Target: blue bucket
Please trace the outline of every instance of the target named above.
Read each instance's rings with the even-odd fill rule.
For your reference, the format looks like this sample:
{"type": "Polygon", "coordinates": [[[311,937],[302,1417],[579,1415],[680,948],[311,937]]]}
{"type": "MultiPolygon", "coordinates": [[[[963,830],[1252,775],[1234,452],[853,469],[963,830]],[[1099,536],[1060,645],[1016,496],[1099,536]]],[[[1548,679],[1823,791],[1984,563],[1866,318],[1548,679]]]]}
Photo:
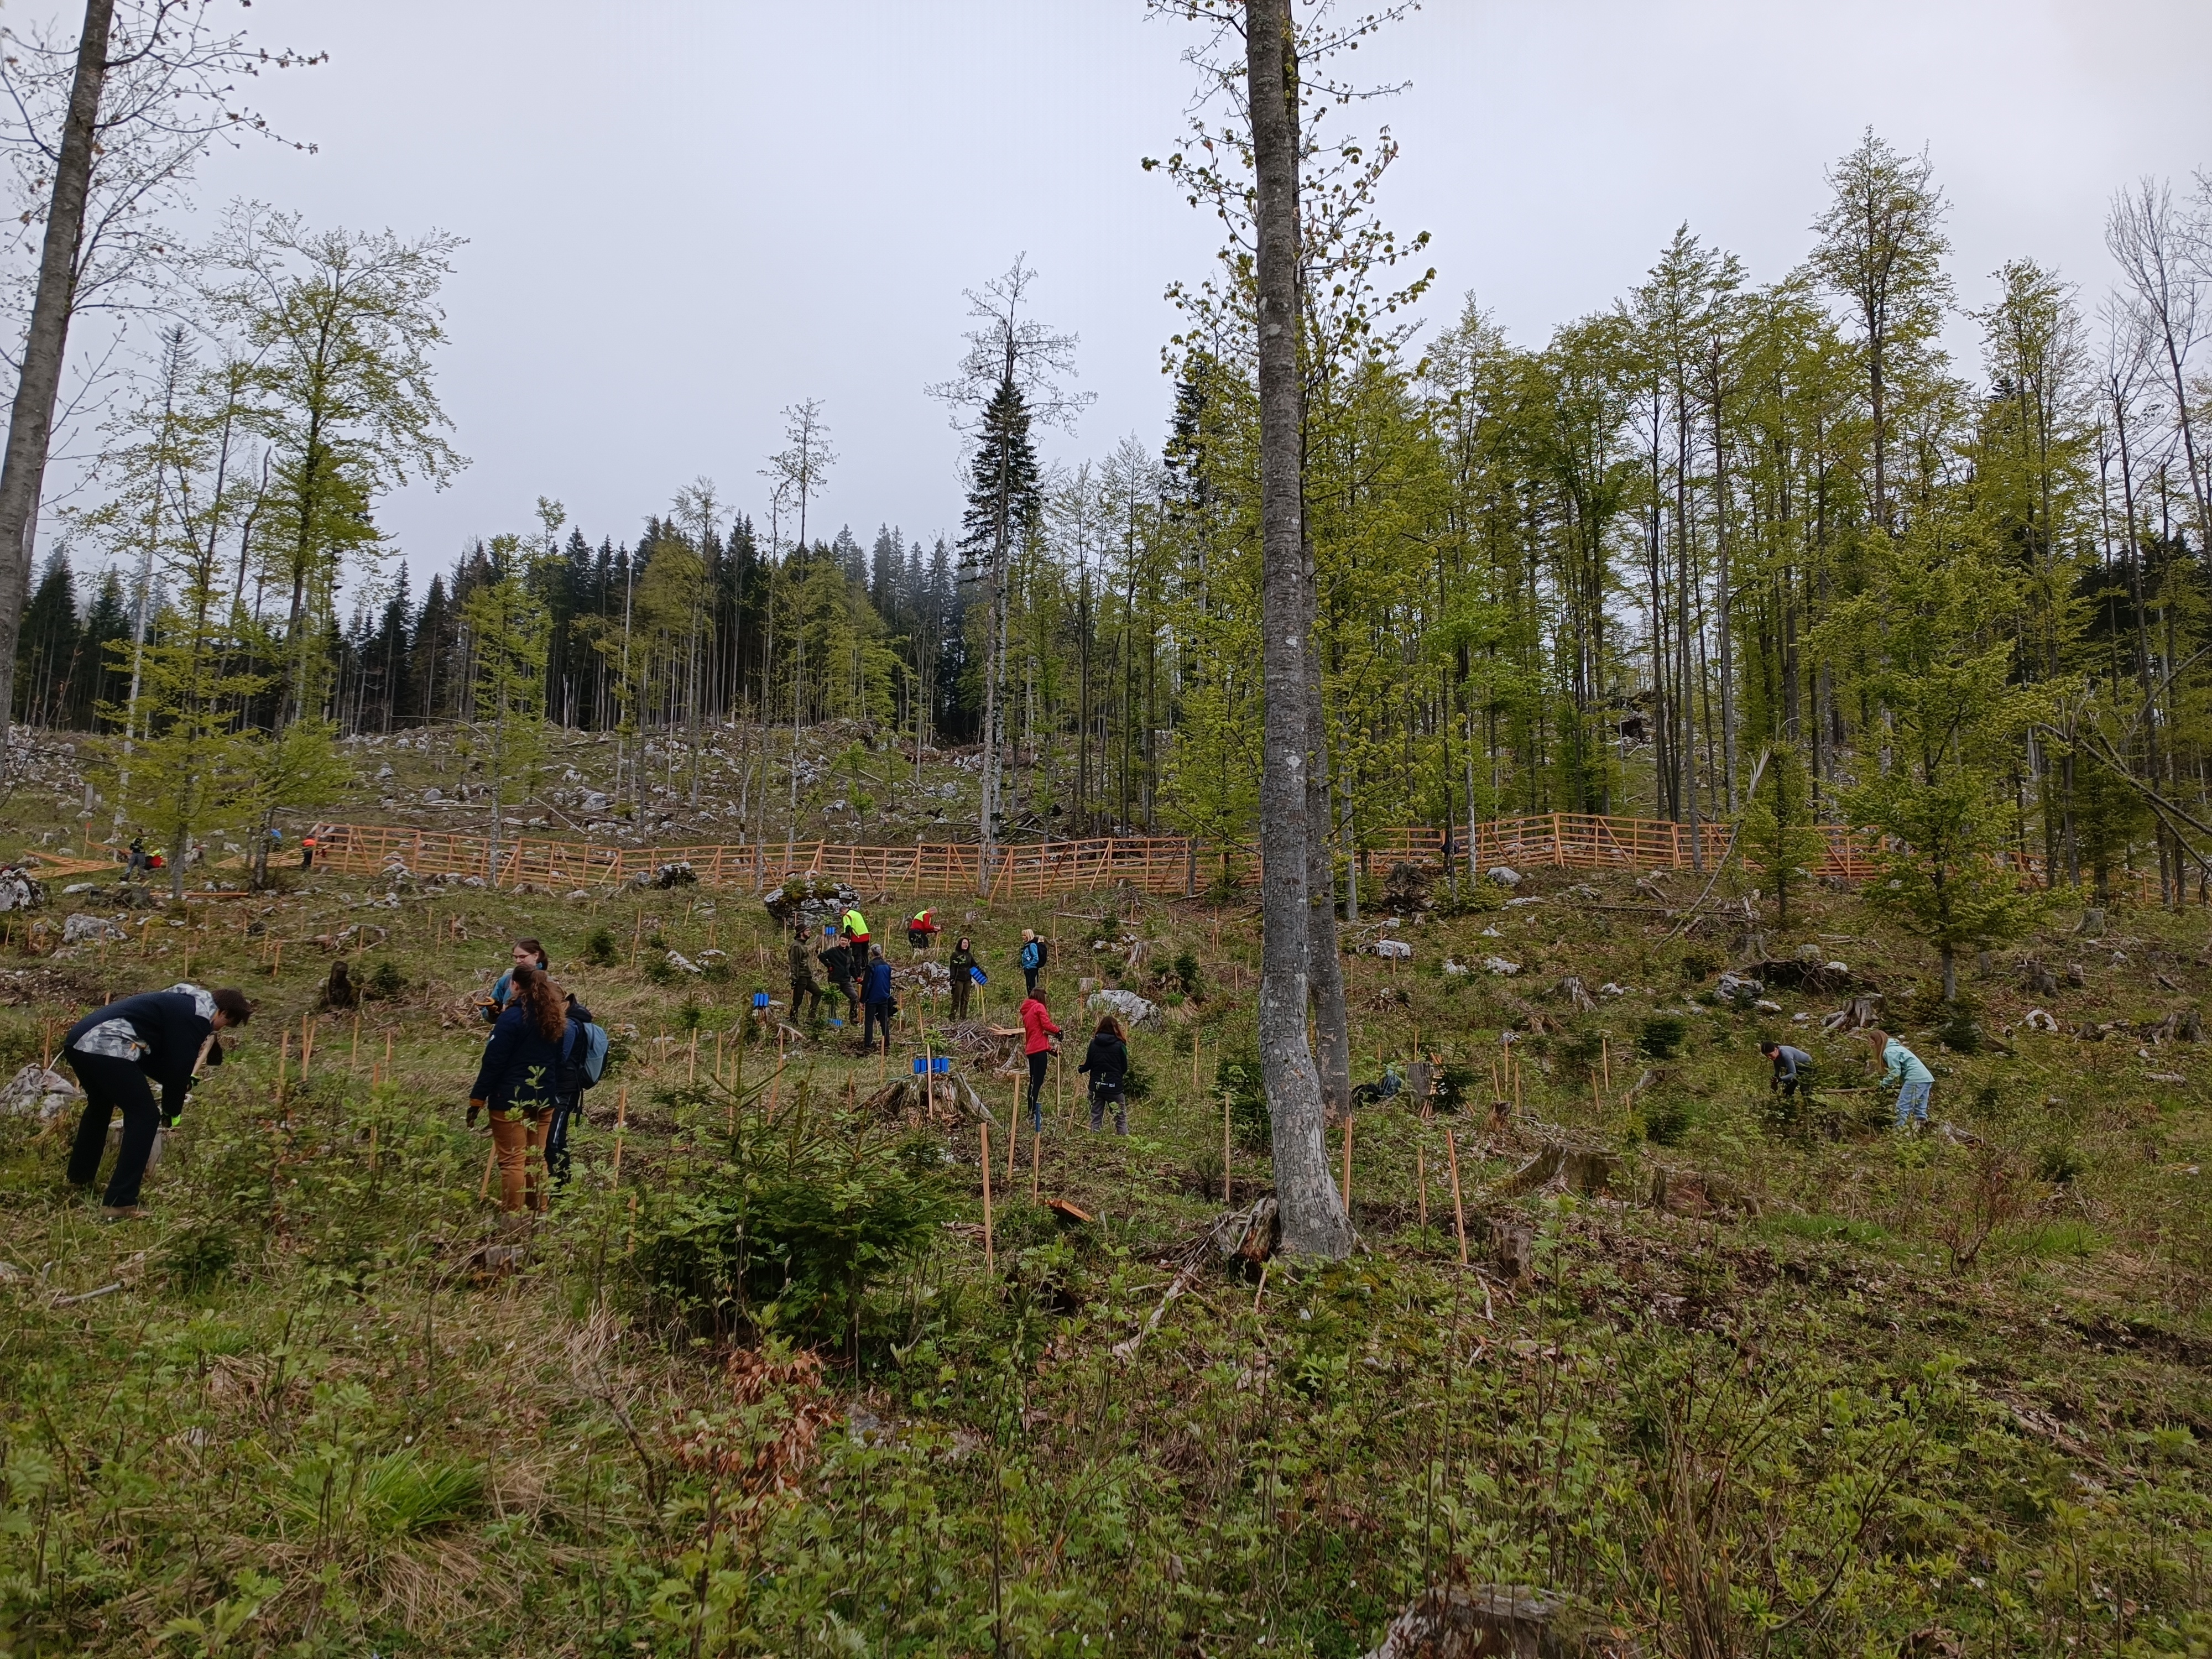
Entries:
{"type": "Polygon", "coordinates": [[[938,1074],[949,1074],[951,1064],[950,1056],[941,1055],[933,1057],[933,1070],[938,1074]]]}
{"type": "Polygon", "coordinates": [[[912,1062],[912,1070],[915,1075],[922,1075],[927,1071],[928,1062],[926,1057],[915,1056],[912,1062]]]}
{"type": "Polygon", "coordinates": [[[770,998],[765,991],[757,991],[753,994],[752,1006],[756,1010],[763,1010],[770,1006],[770,998]]]}

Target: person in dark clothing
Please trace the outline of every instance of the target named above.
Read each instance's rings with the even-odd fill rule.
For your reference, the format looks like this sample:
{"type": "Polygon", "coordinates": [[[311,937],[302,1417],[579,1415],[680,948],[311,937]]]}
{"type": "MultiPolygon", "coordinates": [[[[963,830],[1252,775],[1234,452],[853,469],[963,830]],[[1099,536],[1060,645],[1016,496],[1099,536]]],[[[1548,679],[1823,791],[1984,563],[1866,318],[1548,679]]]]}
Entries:
{"type": "Polygon", "coordinates": [[[134,835],[129,845],[126,868],[126,880],[149,868],[143,832],[134,835]]]}
{"type": "Polygon", "coordinates": [[[935,938],[941,929],[930,908],[925,908],[908,920],[907,933],[910,948],[917,951],[926,951],[933,947],[935,938]]]}
{"type": "Polygon", "coordinates": [[[1101,1016],[1078,1072],[1090,1075],[1091,1128],[1095,1133],[1102,1129],[1104,1107],[1110,1097],[1116,1109],[1116,1134],[1127,1134],[1127,1104],[1124,1085],[1129,1066],[1126,1031],[1119,1019],[1110,1013],[1101,1016]]]}
{"type": "Polygon", "coordinates": [[[546,1133],[558,1100],[557,1071],[568,1021],[562,994],[545,974],[533,967],[519,967],[514,974],[514,1000],[495,1023],[471,1093],[466,1120],[471,1128],[480,1110],[488,1113],[501,1180],[501,1209],[511,1216],[525,1207],[543,1211],[548,1195],[538,1178],[546,1133]]]}
{"type": "Polygon", "coordinates": [[[962,1020],[969,1017],[970,999],[975,987],[973,971],[977,965],[969,938],[962,935],[957,940],[948,963],[951,977],[951,1018],[962,1020]]]}
{"type": "Polygon", "coordinates": [[[894,1006],[891,969],[879,947],[872,947],[863,987],[865,1017],[863,1050],[872,1048],[874,1030],[880,1025],[884,1054],[888,1054],[891,1039],[891,1021],[894,1006]]]}
{"type": "MultiPolygon", "coordinates": [[[[575,1119],[581,1114],[581,1091],[563,1086],[556,1091],[555,1107],[545,1134],[544,1159],[554,1184],[565,1187],[571,1171],[570,1133],[575,1119]]],[[[566,998],[567,1026],[562,1039],[563,1057],[574,1061],[585,1036],[580,1028],[592,1024],[592,1012],[570,994],[566,998]]]]}
{"type": "Polygon", "coordinates": [[[794,929],[787,947],[787,958],[790,980],[790,1012],[794,1019],[800,1017],[803,1004],[811,1004],[813,1018],[820,1018],[822,994],[813,972],[814,960],[808,948],[808,933],[803,926],[794,929]]]}
{"type": "Polygon", "coordinates": [[[1772,1067],[1770,1091],[1793,1097],[1803,1091],[1809,1095],[1810,1079],[1808,1074],[1814,1063],[1813,1056],[1802,1049],[1768,1040],[1759,1045],[1760,1052],[1771,1061],[1772,1067]]]}
{"type": "Polygon", "coordinates": [[[849,1020],[858,1013],[859,1003],[854,987],[856,975],[865,964],[865,951],[856,962],[852,945],[840,940],[818,951],[817,955],[831,987],[838,993],[845,1009],[845,1018],[849,1020]]]}
{"type": "Polygon", "coordinates": [[[73,1185],[89,1187],[96,1177],[112,1113],[119,1109],[125,1120],[120,1151],[104,1196],[103,1218],[119,1219],[137,1217],[140,1188],[159,1127],[175,1122],[204,1054],[213,1064],[221,1062],[216,1031],[243,1024],[252,1017],[252,1006],[239,989],[227,988],[212,992],[187,983],[113,1002],[81,1018],[64,1037],[63,1053],[83,1088],[87,1098],[69,1159],[68,1178],[73,1185]],[[161,1083],[163,1100],[157,1112],[148,1079],[161,1083]]]}

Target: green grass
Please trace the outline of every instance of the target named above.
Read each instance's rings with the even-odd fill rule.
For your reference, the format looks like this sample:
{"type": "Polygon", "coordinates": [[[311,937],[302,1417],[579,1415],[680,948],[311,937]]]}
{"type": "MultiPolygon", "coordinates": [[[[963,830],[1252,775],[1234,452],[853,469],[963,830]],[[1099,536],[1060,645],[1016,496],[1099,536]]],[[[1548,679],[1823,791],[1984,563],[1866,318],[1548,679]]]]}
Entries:
{"type": "MultiPolygon", "coordinates": [[[[1857,1113],[1770,1127],[1753,1038],[1765,1025],[1726,1014],[1667,1017],[1667,1054],[1637,1053],[1717,949],[1544,906],[1411,928],[1417,967],[1499,951],[1530,964],[1520,987],[1347,963],[1356,1080],[1420,1048],[1474,1073],[1468,1110],[1427,1120],[1402,1103],[1356,1121],[1353,1212],[1362,1249],[1345,1263],[1178,1276],[1220,1206],[1224,1059],[1246,1100],[1232,1113],[1230,1170],[1240,1204],[1264,1188],[1263,1106],[1233,1062],[1249,1049],[1255,931],[1249,911],[1140,902],[1120,914],[1198,994],[1133,1040],[1152,1085],[1130,1135],[1091,1137],[1071,1061],[1034,1179],[1093,1218],[1073,1226],[1030,1202],[1032,1144],[993,1131],[992,1255],[987,1267],[979,1133],[945,1119],[860,1126],[881,1071],[851,1040],[744,1051],[740,1134],[729,1125],[743,1022],[756,983],[781,995],[781,944],[748,895],[690,891],[574,902],[451,890],[379,911],[401,990],[350,1016],[321,1016],[308,1082],[298,1081],[301,1022],[330,959],[302,942],[362,915],[363,877],[318,876],[292,894],[192,911],[195,963],[220,963],[263,1011],[196,1097],[175,1155],[149,1182],[149,1224],[107,1228],[60,1184],[60,1136],[0,1119],[0,1653],[1297,1653],[1351,1656],[1427,1583],[1540,1583],[1663,1653],[1695,1605],[1711,1613],[1718,1652],[2203,1652],[2212,1221],[2186,1174],[2207,1148],[2202,1089],[2148,1114],[2140,1066],[2122,1046],[2016,1035],[1971,1054],[1906,1037],[1942,1067],[1936,1107],[1962,1133],[1901,1138],[1857,1113]],[[546,941],[556,973],[617,1030],[635,1028],[592,1100],[574,1180],[514,1266],[478,1194],[485,1147],[460,1121],[481,1030],[463,1001],[523,932],[546,941]],[[1608,1192],[1504,1198],[1502,1177],[1553,1137],[1620,1159],[1608,1192]],[[1531,992],[1559,974],[1658,988],[1565,1024],[1531,992]],[[711,942],[730,972],[656,985],[629,949],[654,932],[695,960],[711,942]],[[1655,1165],[1758,1201],[1644,1208],[1655,1165]],[[1520,1032],[1520,1116],[1487,1122],[1500,1031],[1520,1032]],[[1646,1068],[1680,1121],[1656,1146],[1629,1087],[1646,1068]],[[1456,1155],[1477,1274],[1459,1269],[1449,1161],[1456,1155]],[[240,922],[289,940],[279,971],[240,922]],[[1514,1279],[1504,1242],[1526,1229],[1529,1276],[1514,1279]]],[[[2197,922],[2123,912],[2131,972],[2099,975],[2069,1019],[2136,1018],[2212,980],[2194,963],[2197,922]]],[[[143,957],[0,967],[69,970],[82,994],[0,1008],[0,1054],[39,1054],[45,1032],[105,988],[121,992],[176,977],[183,933],[143,957]]],[[[1927,977],[1918,951],[1851,899],[1808,896],[1804,937],[1848,933],[1855,970],[1899,985],[1927,977]]],[[[948,926],[975,936],[1010,1015],[1017,931],[1039,907],[946,905],[948,926]]],[[[1781,1027],[1818,1057],[1825,1087],[1870,1080],[1855,1039],[1781,1027]]],[[[1053,1005],[1073,1033],[1077,934],[1062,921],[1053,1005]]],[[[1984,993],[1986,1031],[2019,1016],[2008,992],[1984,993]]],[[[1003,1125],[1012,1085],[977,1085],[1003,1125]]],[[[2197,1074],[2193,1054],[2161,1050],[2159,1066],[2197,1074]]]]}

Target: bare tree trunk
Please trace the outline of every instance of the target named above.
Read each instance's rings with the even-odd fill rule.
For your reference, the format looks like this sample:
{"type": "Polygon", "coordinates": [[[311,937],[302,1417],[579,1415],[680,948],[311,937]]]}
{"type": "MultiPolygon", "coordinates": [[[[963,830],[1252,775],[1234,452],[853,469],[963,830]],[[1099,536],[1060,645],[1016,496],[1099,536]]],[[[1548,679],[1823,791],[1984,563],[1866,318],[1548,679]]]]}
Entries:
{"type": "Polygon", "coordinates": [[[1315,642],[1317,616],[1317,575],[1309,538],[1304,542],[1302,583],[1305,593],[1307,780],[1306,783],[1307,898],[1309,911],[1307,974],[1317,1037],[1317,1059],[1324,1119],[1343,1119],[1352,1109],[1348,1026],[1334,902],[1333,860],[1329,837],[1332,813],[1330,775],[1322,696],[1321,653],[1315,642]]]}
{"type": "Polygon", "coordinates": [[[1249,0],[1245,13],[1248,83],[1256,183],[1258,357],[1261,422],[1265,715],[1261,782],[1262,964],[1257,1021],[1263,1078],[1270,1109],[1274,1171],[1285,1250],[1334,1259],[1350,1252],[1352,1231],[1328,1167],[1320,1080],[1305,1030],[1308,944],[1308,651],[1302,517],[1302,410],[1298,369],[1297,167],[1294,88],[1288,58],[1292,30],[1290,0],[1249,0]]]}
{"type": "MultiPolygon", "coordinates": [[[[94,150],[94,135],[104,84],[113,0],[87,0],[73,84],[58,154],[37,283],[0,476],[0,659],[12,684],[21,623],[27,593],[39,505],[74,298],[74,284],[94,150]]],[[[3,760],[13,698],[0,699],[0,760],[3,760]]]]}

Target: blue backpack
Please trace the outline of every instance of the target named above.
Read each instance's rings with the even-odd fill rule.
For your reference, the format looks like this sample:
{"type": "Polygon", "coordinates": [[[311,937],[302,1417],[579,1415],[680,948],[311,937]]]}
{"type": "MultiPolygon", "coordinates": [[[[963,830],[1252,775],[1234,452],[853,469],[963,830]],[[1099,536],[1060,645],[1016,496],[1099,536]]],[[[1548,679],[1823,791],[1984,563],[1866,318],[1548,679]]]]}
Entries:
{"type": "Polygon", "coordinates": [[[596,1085],[604,1074],[609,1051],[609,1033],[595,1022],[571,1019],[568,1024],[559,1065],[559,1088],[562,1094],[577,1095],[596,1085]]]}

